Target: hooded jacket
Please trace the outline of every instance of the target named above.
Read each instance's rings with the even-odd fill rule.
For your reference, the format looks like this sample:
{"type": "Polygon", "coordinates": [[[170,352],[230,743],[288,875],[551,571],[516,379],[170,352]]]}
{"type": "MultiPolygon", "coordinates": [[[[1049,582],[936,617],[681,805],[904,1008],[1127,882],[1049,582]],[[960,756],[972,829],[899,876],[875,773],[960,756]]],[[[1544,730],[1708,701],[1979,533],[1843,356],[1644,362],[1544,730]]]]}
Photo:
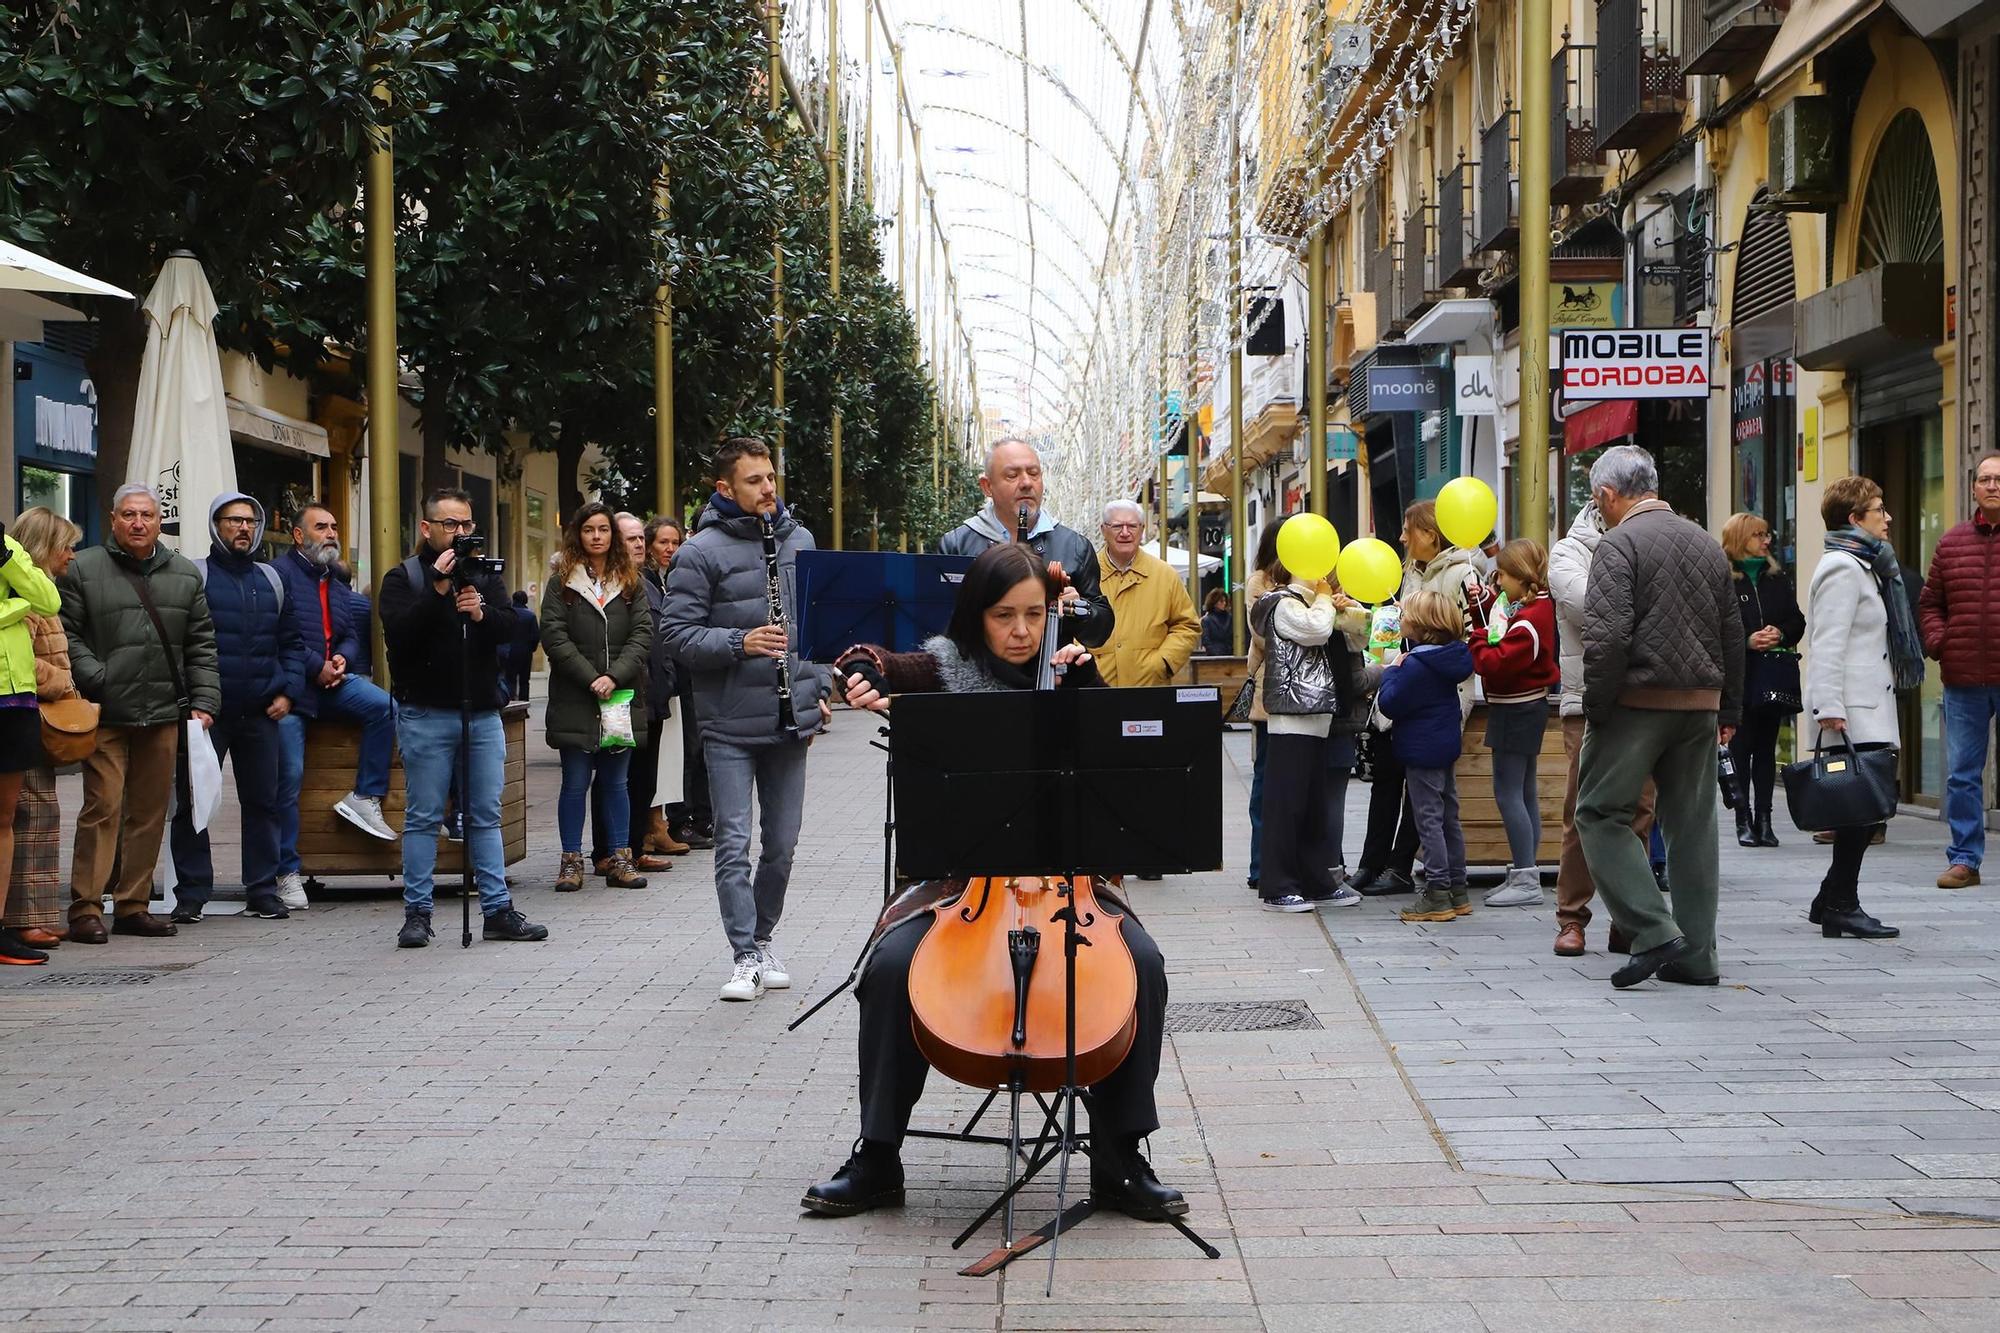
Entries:
{"type": "Polygon", "coordinates": [[[0,539],[0,697],[37,694],[37,676],[32,617],[57,615],[62,605],[54,582],[36,565],[23,547],[10,535],[0,539]]]}
{"type": "MultiPolygon", "coordinates": [[[[1059,563],[1084,601],[1091,606],[1091,615],[1066,619],[1062,642],[1075,641],[1095,650],[1112,636],[1116,615],[1102,590],[1096,550],[1085,536],[1057,522],[1042,508],[1032,526],[1027,543],[1042,559],[1059,563]]],[[[992,546],[1017,540],[1017,530],[1000,520],[989,500],[979,512],[940,539],[935,550],[940,554],[976,557],[992,546]]]]}
{"type": "Polygon", "coordinates": [[[1471,652],[1464,641],[1455,641],[1442,645],[1419,645],[1382,673],[1377,702],[1382,713],[1395,724],[1390,733],[1393,752],[1406,768],[1437,769],[1452,768],[1462,753],[1463,716],[1459,706],[1459,688],[1473,673],[1471,652]]]}
{"type": "Polygon", "coordinates": [[[371,649],[368,601],[337,576],[333,567],[311,562],[296,545],[271,563],[286,587],[285,610],[300,644],[302,689],[294,698],[295,711],[305,717],[316,717],[326,690],[317,684],[319,673],[330,656],[344,657],[350,674],[365,674],[371,649]]]}
{"type": "MultiPolygon", "coordinates": [[[[780,733],[776,658],[745,653],[746,633],[770,623],[769,584],[758,519],[718,494],[709,499],[670,568],[662,626],[670,653],[692,676],[694,709],[704,737],[743,747],[774,745],[793,738],[780,733]]],[[[774,517],[782,606],[795,637],[787,661],[797,739],[816,734],[822,721],[817,704],[828,695],[831,678],[825,666],[801,659],[796,652],[796,561],[799,551],[815,549],[813,537],[781,503],[774,517]]]]}
{"type": "Polygon", "coordinates": [[[199,572],[193,562],[160,542],[145,559],[136,559],[108,537],[105,544],[80,551],[58,584],[75,682],[83,695],[101,704],[102,726],[143,727],[177,724],[191,710],[217,716],[223,707],[214,627],[199,572]],[[167,633],[166,653],[132,579],[143,581],[167,633]],[[177,664],[188,694],[185,702],[177,696],[172,674],[177,664]]]}
{"type": "Polygon", "coordinates": [[[1555,605],[1560,646],[1560,716],[1581,717],[1583,712],[1583,627],[1585,620],[1585,598],[1591,564],[1603,533],[1601,518],[1593,501],[1577,514],[1567,535],[1557,541],[1549,552],[1549,591],[1555,605]]]}
{"type": "Polygon", "coordinates": [[[213,622],[219,665],[223,716],[240,717],[261,713],[280,695],[296,703],[304,692],[302,651],[297,624],[279,598],[277,581],[255,556],[265,537],[265,512],[259,501],[239,491],[218,495],[209,506],[209,527],[212,543],[206,562],[205,593],[213,622]],[[248,502],[255,514],[251,554],[239,554],[227,547],[216,521],[222,507],[248,502]]]}

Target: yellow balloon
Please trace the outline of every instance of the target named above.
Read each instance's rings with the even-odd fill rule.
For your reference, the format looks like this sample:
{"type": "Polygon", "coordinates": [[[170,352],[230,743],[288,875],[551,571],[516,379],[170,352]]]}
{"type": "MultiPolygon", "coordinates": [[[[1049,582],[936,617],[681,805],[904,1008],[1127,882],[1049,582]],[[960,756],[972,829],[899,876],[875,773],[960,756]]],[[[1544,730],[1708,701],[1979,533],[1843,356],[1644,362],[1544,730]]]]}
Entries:
{"type": "Polygon", "coordinates": [[[1295,579],[1311,582],[1325,577],[1334,570],[1340,547],[1337,531],[1328,520],[1316,514],[1302,513],[1286,519],[1278,532],[1277,548],[1280,561],[1295,579]]]}
{"type": "Polygon", "coordinates": [[[1439,528],[1446,540],[1454,546],[1476,549],[1497,529],[1498,505],[1494,492],[1484,481],[1471,477],[1460,477],[1446,484],[1436,496],[1436,512],[1439,528]]]}
{"type": "Polygon", "coordinates": [[[1337,563],[1337,577],[1342,591],[1358,601],[1375,604],[1387,601],[1395,595],[1401,586],[1403,566],[1394,549],[1380,539],[1369,537],[1351,542],[1341,550],[1337,563]]]}

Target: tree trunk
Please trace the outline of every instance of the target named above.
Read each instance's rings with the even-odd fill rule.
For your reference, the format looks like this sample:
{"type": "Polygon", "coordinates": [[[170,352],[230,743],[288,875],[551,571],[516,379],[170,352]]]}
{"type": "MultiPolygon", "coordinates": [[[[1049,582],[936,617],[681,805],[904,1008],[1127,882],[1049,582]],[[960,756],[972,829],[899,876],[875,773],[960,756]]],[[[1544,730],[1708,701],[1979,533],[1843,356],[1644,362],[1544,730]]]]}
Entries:
{"type": "Polygon", "coordinates": [[[99,342],[85,361],[97,394],[99,444],[96,471],[99,505],[107,510],[114,491],[127,481],[137,391],[147,330],[143,313],[135,304],[106,301],[100,302],[99,342]]]}
{"type": "Polygon", "coordinates": [[[447,459],[447,452],[452,436],[449,399],[454,377],[450,372],[427,367],[424,376],[423,396],[419,411],[420,428],[422,433],[420,477],[422,494],[410,499],[415,503],[437,489],[451,487],[456,484],[447,459]]]}
{"type": "Polygon", "coordinates": [[[579,475],[586,446],[583,430],[573,423],[566,421],[559,428],[556,447],[559,496],[558,520],[565,523],[584,504],[584,495],[579,475]]]}

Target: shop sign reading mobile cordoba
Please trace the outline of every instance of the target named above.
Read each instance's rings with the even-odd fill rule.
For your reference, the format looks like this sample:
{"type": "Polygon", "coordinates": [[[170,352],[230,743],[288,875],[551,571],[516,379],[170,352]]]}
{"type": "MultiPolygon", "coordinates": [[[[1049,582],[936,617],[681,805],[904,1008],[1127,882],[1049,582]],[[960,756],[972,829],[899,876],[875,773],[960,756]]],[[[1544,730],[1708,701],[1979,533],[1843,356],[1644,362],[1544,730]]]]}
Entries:
{"type": "Polygon", "coordinates": [[[1697,327],[1662,329],[1564,329],[1560,335],[1560,387],[1564,401],[1575,402],[1618,399],[1703,398],[1710,390],[1711,330],[1697,327]]]}

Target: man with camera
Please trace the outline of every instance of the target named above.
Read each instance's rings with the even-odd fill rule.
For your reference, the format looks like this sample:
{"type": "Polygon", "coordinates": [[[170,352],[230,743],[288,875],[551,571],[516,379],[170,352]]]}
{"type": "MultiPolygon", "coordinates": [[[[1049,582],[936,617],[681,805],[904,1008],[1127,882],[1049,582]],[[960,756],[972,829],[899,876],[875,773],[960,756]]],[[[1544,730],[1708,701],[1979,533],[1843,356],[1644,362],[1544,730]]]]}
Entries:
{"type": "Polygon", "coordinates": [[[394,695],[398,702],[397,733],[405,770],[406,798],[402,838],[406,917],[398,938],[400,948],[424,948],[430,939],[438,836],[459,758],[463,709],[467,716],[466,791],[462,794],[466,852],[477,879],[486,940],[533,941],[547,939],[547,927],[529,923],[510,901],[500,820],[506,745],[499,711],[504,701],[497,658],[513,624],[501,561],[484,557],[467,492],[443,487],[425,498],[418,551],[386,574],[381,584],[380,603],[394,695]],[[461,625],[470,627],[462,644],[461,625]]]}

